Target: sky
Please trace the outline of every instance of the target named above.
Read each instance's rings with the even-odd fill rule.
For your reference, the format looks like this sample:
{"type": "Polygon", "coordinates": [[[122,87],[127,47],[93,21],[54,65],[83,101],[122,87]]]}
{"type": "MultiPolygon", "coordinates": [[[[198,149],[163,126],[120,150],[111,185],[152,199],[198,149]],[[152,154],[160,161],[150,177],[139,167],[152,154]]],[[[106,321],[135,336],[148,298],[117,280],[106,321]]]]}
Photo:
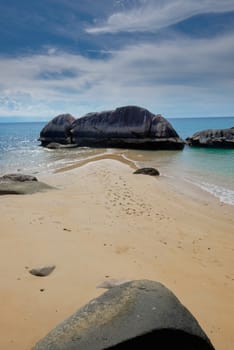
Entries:
{"type": "Polygon", "coordinates": [[[156,114],[160,113],[167,118],[184,117],[234,116],[234,0],[228,0],[19,0],[0,0],[0,117],[31,120],[46,120],[62,113],[70,113],[78,118],[89,112],[106,110],[127,105],[137,105],[145,108],[156,114]]]}

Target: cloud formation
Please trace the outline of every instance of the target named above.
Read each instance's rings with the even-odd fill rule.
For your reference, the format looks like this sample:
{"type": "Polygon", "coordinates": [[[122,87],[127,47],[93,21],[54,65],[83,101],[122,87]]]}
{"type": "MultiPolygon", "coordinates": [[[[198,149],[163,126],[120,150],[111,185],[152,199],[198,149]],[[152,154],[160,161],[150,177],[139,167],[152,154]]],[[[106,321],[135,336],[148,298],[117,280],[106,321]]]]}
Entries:
{"type": "Polygon", "coordinates": [[[197,15],[212,13],[223,13],[229,11],[234,11],[234,4],[233,0],[186,0],[139,0],[136,5],[128,10],[125,7],[124,10],[111,14],[106,20],[101,23],[95,24],[87,28],[86,32],[90,34],[116,33],[121,32],[154,32],[158,30],[175,24],[197,15]]]}
{"type": "Polygon", "coordinates": [[[83,1],[71,0],[43,0],[39,2],[24,0],[1,0],[0,11],[8,16],[0,16],[1,31],[0,42],[0,116],[25,116],[49,118],[60,113],[69,112],[79,116],[91,111],[113,108],[122,105],[132,104],[139,105],[166,116],[233,115],[234,51],[234,0],[101,0],[97,2],[90,0],[83,1]]]}
{"type": "Polygon", "coordinates": [[[88,58],[78,54],[65,52],[50,48],[45,53],[9,58],[0,58],[1,83],[0,88],[0,106],[2,115],[33,115],[39,115],[51,117],[57,114],[68,111],[79,117],[88,111],[112,108],[120,105],[133,104],[141,105],[150,109],[156,113],[163,113],[167,116],[206,113],[211,107],[217,111],[217,115],[224,113],[226,107],[230,107],[234,74],[233,68],[234,56],[234,34],[212,39],[191,39],[183,37],[178,37],[158,43],[144,42],[134,45],[127,45],[119,50],[114,51],[105,59],[88,58]]]}

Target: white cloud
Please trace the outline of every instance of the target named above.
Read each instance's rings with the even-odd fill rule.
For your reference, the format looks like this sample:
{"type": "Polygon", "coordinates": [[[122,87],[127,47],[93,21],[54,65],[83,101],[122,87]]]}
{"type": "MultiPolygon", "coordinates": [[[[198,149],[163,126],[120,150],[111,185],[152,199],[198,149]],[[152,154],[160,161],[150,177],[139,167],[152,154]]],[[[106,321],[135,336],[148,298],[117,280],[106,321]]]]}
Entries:
{"type": "Polygon", "coordinates": [[[190,39],[178,37],[172,40],[159,43],[143,43],[133,46],[128,46],[116,52],[112,52],[110,56],[104,60],[98,59],[91,59],[78,55],[59,51],[52,48],[44,54],[21,57],[7,58],[0,58],[0,73],[1,77],[0,94],[0,115],[47,116],[51,117],[59,113],[70,112],[76,116],[80,116],[87,112],[117,107],[121,105],[133,104],[140,105],[149,109],[156,113],[161,113],[166,116],[214,114],[216,115],[233,114],[234,74],[233,68],[234,54],[234,34],[209,40],[205,39],[190,39]]]}
{"type": "Polygon", "coordinates": [[[113,33],[124,32],[144,32],[146,31],[153,32],[177,23],[196,15],[208,13],[220,13],[234,10],[234,0],[155,0],[141,0],[134,6],[128,10],[124,9],[124,11],[114,13],[101,23],[93,25],[85,30],[90,34],[113,33]]]}

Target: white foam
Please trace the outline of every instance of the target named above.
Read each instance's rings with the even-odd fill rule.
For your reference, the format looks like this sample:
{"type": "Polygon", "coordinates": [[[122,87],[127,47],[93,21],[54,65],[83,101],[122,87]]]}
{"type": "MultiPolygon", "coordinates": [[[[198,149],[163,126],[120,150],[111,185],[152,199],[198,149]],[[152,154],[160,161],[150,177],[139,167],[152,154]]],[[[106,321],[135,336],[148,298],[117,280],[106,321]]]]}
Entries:
{"type": "Polygon", "coordinates": [[[225,203],[230,205],[234,205],[234,191],[230,189],[228,189],[222,186],[216,184],[212,184],[204,181],[194,180],[189,180],[187,179],[185,180],[197,186],[203,190],[213,195],[221,201],[219,202],[225,203]]]}

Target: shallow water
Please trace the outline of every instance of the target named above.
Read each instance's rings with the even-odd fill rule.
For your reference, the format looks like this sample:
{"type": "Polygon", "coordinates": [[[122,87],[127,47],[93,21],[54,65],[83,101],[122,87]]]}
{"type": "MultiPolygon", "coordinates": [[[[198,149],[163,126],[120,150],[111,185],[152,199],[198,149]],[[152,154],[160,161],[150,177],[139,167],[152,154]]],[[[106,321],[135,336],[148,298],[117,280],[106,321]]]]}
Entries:
{"type": "Polygon", "coordinates": [[[154,167],[158,169],[161,174],[175,179],[179,179],[193,184],[214,195],[219,198],[222,202],[234,205],[234,182],[233,178],[234,170],[234,150],[197,149],[186,146],[183,151],[165,151],[151,152],[147,151],[143,152],[135,151],[128,151],[125,153],[127,157],[134,160],[142,167],[154,167]]]}
{"type": "MultiPolygon", "coordinates": [[[[207,191],[220,199],[220,201],[234,205],[234,150],[222,149],[215,149],[193,148],[186,146],[183,151],[150,151],[128,150],[114,150],[123,153],[126,157],[135,161],[142,167],[145,166],[156,167],[163,175],[192,183],[207,191]]],[[[38,122],[36,123],[4,123],[0,124],[0,175],[12,172],[22,172],[30,174],[42,174],[51,173],[55,170],[67,165],[73,164],[80,160],[100,154],[113,151],[109,149],[78,148],[55,150],[50,150],[40,147],[38,140],[39,134],[46,122],[38,122]]],[[[197,131],[210,128],[224,128],[234,126],[234,117],[221,118],[204,118],[170,119],[171,123],[182,138],[190,136],[197,131]]]]}

